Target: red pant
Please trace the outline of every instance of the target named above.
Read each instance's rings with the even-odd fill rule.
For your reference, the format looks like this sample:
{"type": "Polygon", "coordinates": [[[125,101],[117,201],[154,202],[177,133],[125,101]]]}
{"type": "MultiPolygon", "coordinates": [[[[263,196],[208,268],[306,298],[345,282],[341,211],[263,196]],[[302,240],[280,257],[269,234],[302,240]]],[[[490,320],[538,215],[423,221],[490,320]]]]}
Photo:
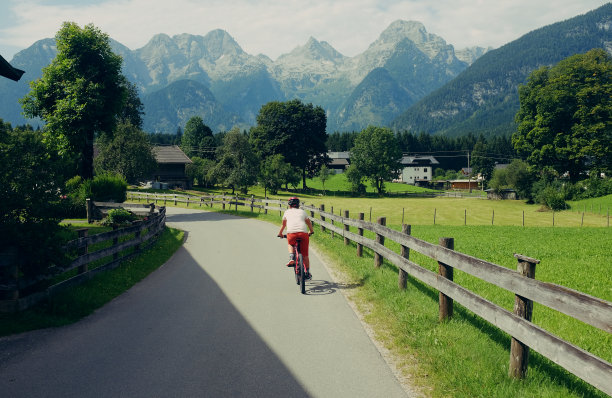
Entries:
{"type": "Polygon", "coordinates": [[[305,257],[308,256],[309,238],[309,234],[304,232],[300,232],[296,233],[288,233],[287,236],[288,243],[291,245],[295,245],[297,238],[301,239],[300,248],[300,252],[304,258],[305,257]]]}

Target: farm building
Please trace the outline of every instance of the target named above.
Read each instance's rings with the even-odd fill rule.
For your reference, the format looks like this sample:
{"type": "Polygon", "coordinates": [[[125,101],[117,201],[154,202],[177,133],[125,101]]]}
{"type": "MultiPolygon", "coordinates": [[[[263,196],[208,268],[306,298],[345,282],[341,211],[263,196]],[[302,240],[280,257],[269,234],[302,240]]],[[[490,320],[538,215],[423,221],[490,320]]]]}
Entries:
{"type": "Polygon", "coordinates": [[[452,180],[450,181],[451,185],[451,189],[456,190],[465,190],[478,189],[479,187],[479,181],[477,180],[470,180],[467,179],[463,180],[452,180]]]}
{"type": "Polygon", "coordinates": [[[185,172],[185,165],[193,163],[190,158],[176,145],[170,146],[153,146],[153,153],[157,162],[158,166],[153,175],[153,180],[159,182],[168,184],[169,187],[173,187],[177,186],[186,189],[190,187],[190,182],[185,172]]]}
{"type": "Polygon", "coordinates": [[[433,174],[433,168],[440,164],[433,156],[403,156],[400,162],[402,166],[400,181],[409,184],[415,185],[419,181],[431,181],[433,174]]]}
{"type": "Polygon", "coordinates": [[[331,161],[327,166],[331,170],[336,174],[344,173],[348,167],[350,163],[350,152],[347,151],[343,152],[335,152],[329,151],[327,154],[331,161]]]}
{"type": "Polygon", "coordinates": [[[487,199],[500,200],[516,200],[517,198],[517,193],[515,190],[511,189],[503,189],[499,191],[496,191],[492,189],[488,189],[484,191],[487,193],[487,199]]]}

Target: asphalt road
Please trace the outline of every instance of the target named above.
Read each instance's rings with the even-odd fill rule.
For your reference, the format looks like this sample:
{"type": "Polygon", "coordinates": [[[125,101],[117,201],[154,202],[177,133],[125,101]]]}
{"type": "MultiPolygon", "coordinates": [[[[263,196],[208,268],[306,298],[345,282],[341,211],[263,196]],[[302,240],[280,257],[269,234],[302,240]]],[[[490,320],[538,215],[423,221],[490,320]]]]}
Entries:
{"type": "Polygon", "coordinates": [[[279,227],[267,223],[203,211],[168,208],[168,224],[187,231],[186,243],[163,267],[92,315],[73,325],[0,338],[0,397],[17,397],[368,397],[403,397],[407,395],[368,336],[340,290],[348,287],[335,284],[316,255],[311,255],[313,279],[307,286],[307,295],[300,295],[290,268],[283,267],[287,259],[286,242],[275,237],[279,227]]]}

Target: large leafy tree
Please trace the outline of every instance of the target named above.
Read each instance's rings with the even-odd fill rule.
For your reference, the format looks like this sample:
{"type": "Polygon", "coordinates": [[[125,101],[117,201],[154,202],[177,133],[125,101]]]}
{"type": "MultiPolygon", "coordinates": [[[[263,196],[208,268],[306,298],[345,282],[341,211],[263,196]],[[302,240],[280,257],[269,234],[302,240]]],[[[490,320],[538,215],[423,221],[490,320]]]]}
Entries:
{"type": "Polygon", "coordinates": [[[327,137],[326,130],[326,118],[325,111],[320,107],[302,103],[299,99],[285,102],[270,102],[262,106],[257,117],[257,125],[251,129],[250,139],[257,154],[263,159],[273,155],[280,154],[284,156],[285,160],[293,166],[301,170],[303,187],[306,188],[306,176],[312,176],[326,161],[326,143],[327,137]]]}
{"type": "Polygon", "coordinates": [[[370,126],[365,129],[356,137],[354,146],[351,150],[351,163],[355,168],[352,173],[362,176],[368,179],[380,195],[384,192],[384,182],[392,179],[398,176],[401,166],[399,162],[402,155],[393,132],[387,128],[370,126]]]}
{"type": "Polygon", "coordinates": [[[213,175],[217,180],[222,182],[227,186],[232,188],[232,194],[237,187],[243,193],[247,193],[248,187],[254,184],[257,180],[259,165],[258,159],[252,148],[247,136],[242,134],[238,128],[234,128],[224,136],[223,144],[218,150],[217,156],[218,162],[213,171],[213,175]]]}
{"type": "Polygon", "coordinates": [[[583,54],[574,55],[562,61],[554,67],[542,67],[531,74],[527,84],[519,87],[520,110],[515,117],[519,128],[512,138],[512,143],[520,155],[525,156],[532,167],[542,170],[553,169],[560,175],[568,172],[572,180],[577,180],[583,172],[588,170],[610,172],[612,168],[612,57],[602,49],[595,49],[583,54]]]}
{"type": "Polygon", "coordinates": [[[214,150],[212,149],[215,145],[215,140],[211,129],[203,123],[202,117],[194,116],[187,121],[181,140],[181,148],[188,157],[196,156],[209,159],[214,158],[214,150]]]}
{"type": "Polygon", "coordinates": [[[471,166],[475,173],[481,173],[485,181],[489,181],[492,176],[493,172],[495,168],[495,161],[491,155],[488,151],[488,146],[484,137],[480,137],[476,143],[473,149],[472,154],[472,161],[471,166]]]}
{"type": "Polygon", "coordinates": [[[130,120],[134,117],[133,109],[123,112],[131,92],[127,80],[121,73],[122,58],[112,52],[108,36],[90,23],[82,28],[71,22],[65,22],[56,35],[57,54],[49,66],[43,69],[43,77],[30,83],[31,91],[22,101],[26,115],[30,117],[39,117],[45,122],[44,135],[46,143],[67,157],[71,157],[77,164],[79,175],[87,179],[93,177],[93,145],[95,136],[103,134],[112,135],[117,121],[122,118],[130,120]]]}
{"type": "Polygon", "coordinates": [[[96,173],[110,172],[120,174],[129,182],[134,182],[141,181],[152,175],[157,165],[148,137],[145,132],[134,126],[128,123],[119,124],[113,136],[103,135],[97,139],[97,145],[99,153],[94,162],[96,173]]]}
{"type": "Polygon", "coordinates": [[[42,141],[40,134],[29,129],[13,129],[0,119],[0,253],[13,252],[19,256],[15,260],[19,265],[20,271],[27,276],[33,276],[46,272],[51,265],[60,263],[65,257],[61,248],[62,241],[56,237],[62,228],[59,224],[60,214],[58,205],[60,200],[58,188],[61,184],[58,168],[61,163],[53,153],[49,153],[42,141]]]}

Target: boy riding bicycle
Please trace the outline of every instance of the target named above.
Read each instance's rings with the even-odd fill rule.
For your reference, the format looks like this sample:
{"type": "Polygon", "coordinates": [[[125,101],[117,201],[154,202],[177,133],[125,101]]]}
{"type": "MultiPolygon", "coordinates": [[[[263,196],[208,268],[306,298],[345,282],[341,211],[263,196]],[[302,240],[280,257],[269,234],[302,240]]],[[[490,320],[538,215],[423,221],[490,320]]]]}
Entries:
{"type": "Polygon", "coordinates": [[[308,254],[309,240],[309,236],[314,234],[313,226],[305,211],[299,208],[299,198],[293,197],[288,200],[289,208],[283,213],[282,226],[277,236],[283,237],[283,232],[286,227],[287,229],[288,250],[290,255],[290,259],[286,266],[294,266],[295,260],[292,248],[298,238],[301,240],[300,251],[303,257],[303,261],[306,274],[306,279],[311,279],[312,276],[309,271],[309,259],[308,254]]]}

